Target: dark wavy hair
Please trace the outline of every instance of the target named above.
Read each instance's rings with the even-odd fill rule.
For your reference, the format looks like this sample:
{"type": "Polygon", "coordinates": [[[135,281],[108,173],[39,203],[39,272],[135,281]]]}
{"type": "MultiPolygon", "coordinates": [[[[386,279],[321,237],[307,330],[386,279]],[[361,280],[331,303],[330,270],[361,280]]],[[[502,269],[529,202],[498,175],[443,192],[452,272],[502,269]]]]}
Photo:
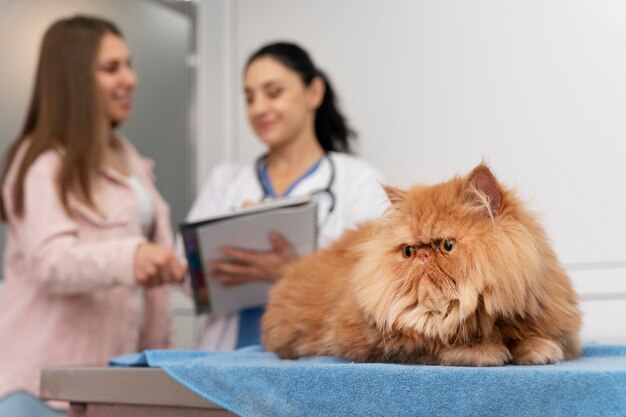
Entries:
{"type": "Polygon", "coordinates": [[[263,46],[250,56],[246,64],[245,70],[257,59],[263,57],[271,57],[299,75],[305,85],[309,86],[315,77],[320,77],[325,84],[325,94],[321,104],[316,111],[315,120],[315,133],[320,144],[325,151],[334,151],[348,153],[353,153],[351,143],[356,137],[356,133],[348,124],[346,119],[338,108],[337,99],[328,77],[319,69],[315,65],[306,51],[296,44],[284,42],[278,42],[263,46]]]}

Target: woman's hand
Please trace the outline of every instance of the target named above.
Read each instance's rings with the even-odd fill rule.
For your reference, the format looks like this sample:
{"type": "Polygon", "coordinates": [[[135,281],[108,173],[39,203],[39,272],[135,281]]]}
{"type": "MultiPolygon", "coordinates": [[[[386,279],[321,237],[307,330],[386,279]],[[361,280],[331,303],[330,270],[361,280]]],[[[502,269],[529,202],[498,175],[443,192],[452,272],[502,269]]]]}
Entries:
{"type": "Polygon", "coordinates": [[[211,271],[208,278],[219,280],[225,285],[235,285],[252,282],[276,282],[282,277],[283,269],[286,265],[297,259],[297,255],[291,244],[279,233],[273,232],[269,234],[269,240],[272,246],[271,251],[263,252],[249,251],[231,247],[222,247],[222,251],[230,260],[214,260],[207,262],[211,271]]]}
{"type": "Polygon", "coordinates": [[[138,246],[135,257],[135,279],[138,284],[146,287],[150,287],[172,283],[179,283],[183,281],[186,273],[187,267],[181,263],[172,250],[160,245],[149,243],[145,243],[138,246]]]}

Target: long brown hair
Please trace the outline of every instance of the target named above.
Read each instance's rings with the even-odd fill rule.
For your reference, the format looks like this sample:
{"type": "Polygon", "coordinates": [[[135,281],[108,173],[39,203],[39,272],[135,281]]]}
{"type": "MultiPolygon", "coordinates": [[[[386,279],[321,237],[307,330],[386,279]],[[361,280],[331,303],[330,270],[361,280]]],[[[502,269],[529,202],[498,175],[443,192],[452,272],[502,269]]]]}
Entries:
{"type": "MultiPolygon", "coordinates": [[[[92,196],[92,181],[94,173],[101,165],[104,155],[104,146],[110,128],[106,121],[95,79],[96,60],[102,38],[108,33],[123,37],[114,23],[99,18],[78,16],[57,21],[47,30],[42,41],[32,97],[24,126],[21,133],[7,152],[1,182],[4,186],[10,168],[22,145],[28,146],[20,163],[12,191],[13,209],[16,216],[21,217],[24,212],[24,179],[29,168],[42,153],[51,150],[58,150],[63,158],[57,174],[58,193],[65,208],[69,213],[68,195],[74,193],[91,206],[95,206],[92,196]]],[[[0,219],[7,221],[7,205],[3,194],[0,198],[0,219]]]]}

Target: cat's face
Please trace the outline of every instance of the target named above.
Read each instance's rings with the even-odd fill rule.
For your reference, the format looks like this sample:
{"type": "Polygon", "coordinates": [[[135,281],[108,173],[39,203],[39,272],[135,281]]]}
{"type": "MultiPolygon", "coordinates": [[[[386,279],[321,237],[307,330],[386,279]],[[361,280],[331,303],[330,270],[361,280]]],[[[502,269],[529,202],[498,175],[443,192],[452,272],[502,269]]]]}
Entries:
{"type": "Polygon", "coordinates": [[[444,343],[450,343],[452,338],[462,336],[470,338],[484,326],[490,327],[496,314],[518,314],[518,304],[523,311],[524,299],[528,290],[527,281],[540,262],[536,245],[525,223],[525,214],[519,212],[518,202],[501,187],[486,167],[480,165],[469,176],[433,186],[415,186],[405,192],[388,186],[387,191],[393,207],[379,223],[371,238],[359,247],[361,259],[353,280],[361,307],[374,317],[381,330],[418,332],[422,336],[439,339],[444,343]]]}

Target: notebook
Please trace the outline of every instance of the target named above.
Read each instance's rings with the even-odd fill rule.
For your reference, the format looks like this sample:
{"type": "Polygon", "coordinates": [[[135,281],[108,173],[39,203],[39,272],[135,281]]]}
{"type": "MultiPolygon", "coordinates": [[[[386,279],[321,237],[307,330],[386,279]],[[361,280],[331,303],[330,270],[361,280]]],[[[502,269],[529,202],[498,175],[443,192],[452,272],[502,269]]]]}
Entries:
{"type": "Polygon", "coordinates": [[[226,314],[266,304],[270,283],[251,283],[233,286],[224,286],[218,281],[206,278],[208,270],[207,261],[226,258],[218,249],[223,246],[231,246],[252,251],[267,251],[272,249],[267,235],[272,231],[280,233],[291,243],[299,256],[315,251],[317,246],[317,203],[311,196],[299,196],[272,201],[236,211],[213,216],[198,221],[181,223],[180,230],[189,267],[190,280],[197,314],[204,313],[226,314]]]}

